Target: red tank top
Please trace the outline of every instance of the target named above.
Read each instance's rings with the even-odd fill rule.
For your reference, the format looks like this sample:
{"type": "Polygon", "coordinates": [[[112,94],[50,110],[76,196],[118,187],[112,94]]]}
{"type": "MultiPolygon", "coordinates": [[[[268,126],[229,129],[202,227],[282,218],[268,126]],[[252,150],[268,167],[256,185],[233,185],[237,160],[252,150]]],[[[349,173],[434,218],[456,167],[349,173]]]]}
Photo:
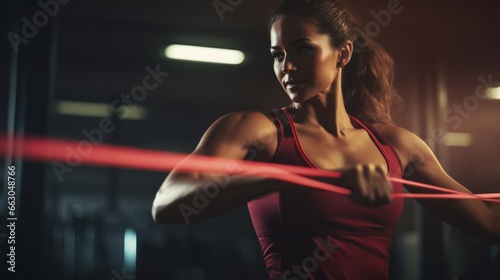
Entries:
{"type": "MultiPolygon", "coordinates": [[[[388,279],[389,253],[391,233],[401,214],[403,203],[403,199],[395,199],[393,203],[376,208],[368,208],[356,205],[350,202],[347,196],[330,192],[306,188],[299,190],[274,192],[248,202],[249,213],[264,256],[268,278],[273,280],[296,279],[375,280],[388,279]]],[[[301,148],[292,119],[285,108],[273,111],[273,117],[278,129],[278,147],[271,162],[316,168],[308,159],[301,148]]],[[[351,117],[353,123],[356,127],[365,129],[386,160],[390,176],[402,178],[402,166],[398,156],[392,147],[374,128],[351,117]]],[[[394,184],[394,193],[404,192],[402,184],[394,184]]]]}

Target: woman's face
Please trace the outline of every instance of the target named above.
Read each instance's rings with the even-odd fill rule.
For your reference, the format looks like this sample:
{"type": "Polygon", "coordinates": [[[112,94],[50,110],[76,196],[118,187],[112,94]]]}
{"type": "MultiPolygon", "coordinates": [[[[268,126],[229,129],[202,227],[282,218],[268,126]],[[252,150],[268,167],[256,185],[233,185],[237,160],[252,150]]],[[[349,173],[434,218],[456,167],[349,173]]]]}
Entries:
{"type": "Polygon", "coordinates": [[[332,85],[340,70],[337,66],[340,52],[332,47],[328,36],[324,34],[319,34],[314,24],[300,17],[284,17],[273,24],[270,32],[271,46],[271,53],[274,58],[274,70],[276,77],[293,102],[303,102],[319,94],[327,94],[332,89],[332,85]]]}

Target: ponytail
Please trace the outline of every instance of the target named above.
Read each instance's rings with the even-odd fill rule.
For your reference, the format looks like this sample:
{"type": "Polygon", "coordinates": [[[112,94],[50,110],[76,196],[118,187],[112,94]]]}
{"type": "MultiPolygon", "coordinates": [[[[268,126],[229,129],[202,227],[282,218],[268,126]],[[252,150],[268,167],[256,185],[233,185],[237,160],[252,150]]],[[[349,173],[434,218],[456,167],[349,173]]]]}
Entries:
{"type": "Polygon", "coordinates": [[[383,48],[381,45],[370,39],[366,35],[360,34],[354,42],[354,51],[350,61],[343,69],[342,76],[343,96],[347,112],[357,118],[364,121],[372,123],[380,123],[393,124],[392,117],[393,110],[401,107],[402,101],[401,97],[397,94],[393,85],[394,75],[394,64],[392,59],[383,48]],[[364,39],[362,45],[360,39],[364,39]]]}

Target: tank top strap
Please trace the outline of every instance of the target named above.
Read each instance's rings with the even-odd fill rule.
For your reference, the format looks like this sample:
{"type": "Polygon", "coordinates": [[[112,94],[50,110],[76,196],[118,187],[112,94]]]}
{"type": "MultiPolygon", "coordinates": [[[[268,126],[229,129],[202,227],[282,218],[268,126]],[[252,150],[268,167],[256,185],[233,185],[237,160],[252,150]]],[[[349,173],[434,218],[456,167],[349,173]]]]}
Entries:
{"type": "Polygon", "coordinates": [[[278,109],[274,108],[271,112],[274,117],[274,121],[276,125],[279,130],[280,136],[286,138],[293,137],[292,128],[286,115],[284,108],[278,109]]]}
{"type": "Polygon", "coordinates": [[[379,132],[374,129],[370,124],[363,122],[354,117],[350,115],[349,115],[351,119],[355,121],[358,125],[365,129],[378,146],[381,145],[387,145],[385,138],[382,138],[382,137],[379,132]]]}
{"type": "Polygon", "coordinates": [[[359,120],[350,115],[349,115],[351,119],[352,119],[369,133],[370,136],[376,144],[376,145],[380,147],[384,146],[389,148],[389,152],[392,153],[393,158],[397,160],[398,165],[401,170],[402,171],[403,171],[403,167],[402,162],[399,156],[392,145],[390,143],[383,135],[370,124],[359,120]]]}

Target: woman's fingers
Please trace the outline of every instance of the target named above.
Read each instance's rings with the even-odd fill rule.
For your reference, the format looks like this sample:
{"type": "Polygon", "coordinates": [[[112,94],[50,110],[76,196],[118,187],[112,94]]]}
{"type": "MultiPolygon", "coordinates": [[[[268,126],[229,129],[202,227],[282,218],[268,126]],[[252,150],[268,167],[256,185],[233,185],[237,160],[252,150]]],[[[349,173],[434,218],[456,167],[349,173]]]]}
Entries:
{"type": "Polygon", "coordinates": [[[384,168],[380,165],[368,164],[364,165],[358,164],[344,171],[346,185],[351,189],[352,193],[350,199],[357,204],[369,207],[377,207],[392,202],[392,185],[388,179],[384,168]]]}

